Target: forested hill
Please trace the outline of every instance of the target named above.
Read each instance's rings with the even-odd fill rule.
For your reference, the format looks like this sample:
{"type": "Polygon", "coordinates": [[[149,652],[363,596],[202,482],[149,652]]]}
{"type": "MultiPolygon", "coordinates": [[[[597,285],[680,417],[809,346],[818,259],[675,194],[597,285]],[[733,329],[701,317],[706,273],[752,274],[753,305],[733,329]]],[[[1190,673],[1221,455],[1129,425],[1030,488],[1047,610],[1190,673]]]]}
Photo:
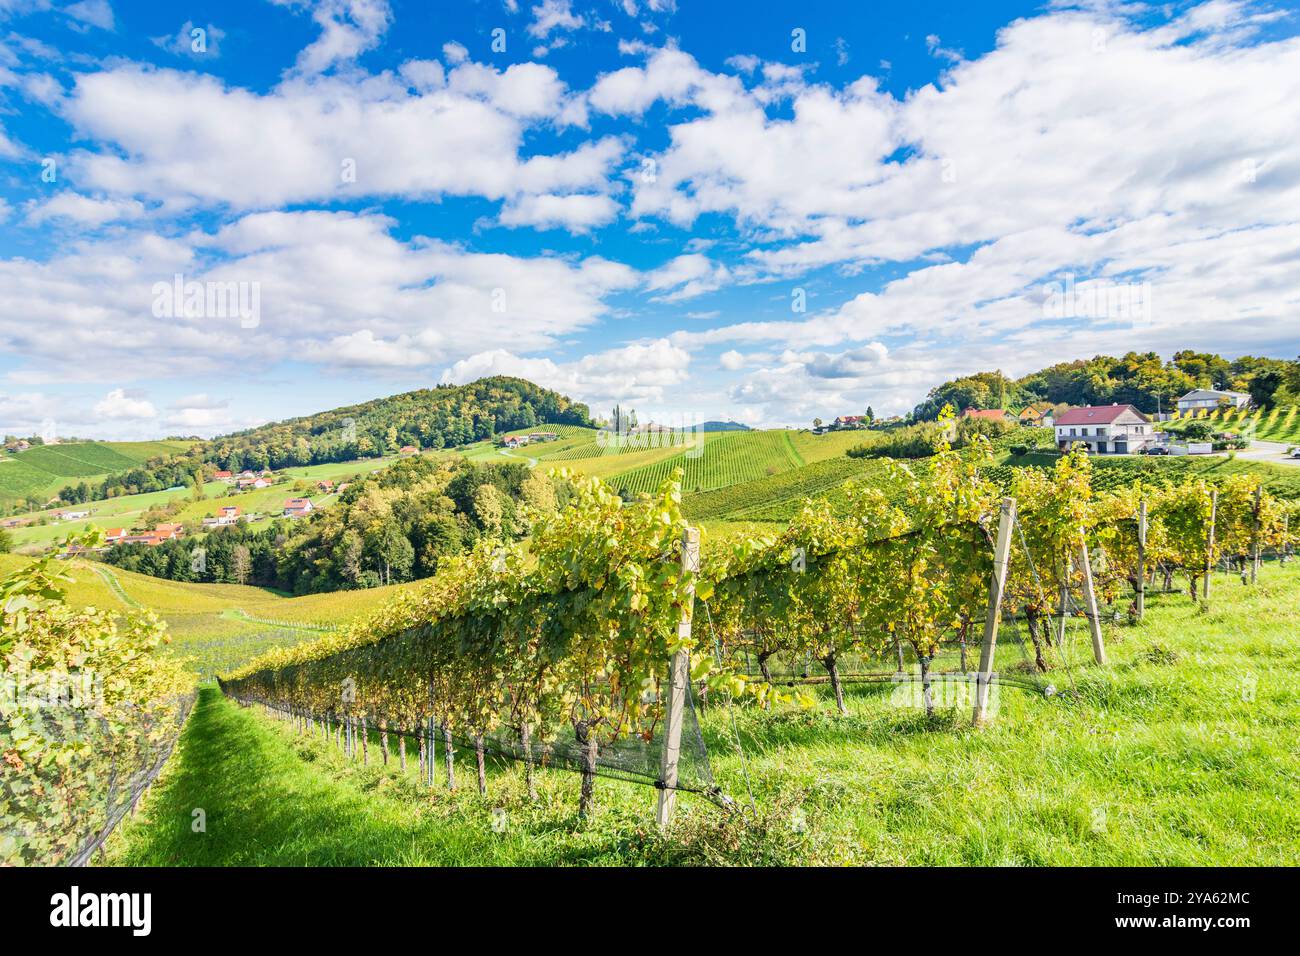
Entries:
{"type": "Polygon", "coordinates": [[[192,482],[197,471],[276,469],[397,454],[408,445],[421,450],[453,447],[489,438],[494,434],[545,423],[591,425],[588,406],[519,378],[499,376],[481,379],[466,385],[441,385],[273,423],[197,443],[183,454],[151,461],[142,467],[111,477],[83,495],[64,498],[71,502],[152,491],[192,482]]]}
{"type": "Polygon", "coordinates": [[[427,449],[451,447],[488,438],[498,432],[531,427],[543,422],[590,425],[589,408],[557,393],[515,377],[491,377],[460,386],[438,386],[269,424],[212,440],[204,451],[207,462],[227,469],[272,468],[365,458],[396,453],[405,446],[427,449]]]}

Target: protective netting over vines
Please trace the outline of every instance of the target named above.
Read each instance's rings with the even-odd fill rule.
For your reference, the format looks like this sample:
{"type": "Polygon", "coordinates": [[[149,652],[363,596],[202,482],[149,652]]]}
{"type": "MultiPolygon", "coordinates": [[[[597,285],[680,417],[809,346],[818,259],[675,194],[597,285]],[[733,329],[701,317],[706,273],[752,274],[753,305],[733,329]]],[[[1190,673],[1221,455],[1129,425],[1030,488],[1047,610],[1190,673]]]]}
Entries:
{"type": "MultiPolygon", "coordinates": [[[[685,524],[676,481],[628,505],[593,478],[576,481],[570,506],[537,518],[525,542],[489,544],[447,564],[427,585],[346,632],[270,654],[221,682],[227,693],[317,722],[342,719],[437,745],[449,735],[455,747],[663,785],[661,765],[669,661],[678,650],[688,652],[697,693],[766,706],[794,698],[807,701],[806,686],[827,683],[841,712],[848,681],[895,682],[928,710],[965,699],[936,689],[1002,684],[1033,691],[1065,689],[1075,668],[1105,663],[1104,628],[1139,616],[1150,591],[1183,589],[1201,601],[1208,599],[1208,575],[1225,560],[1255,566],[1269,552],[1285,556],[1295,541],[1291,512],[1248,476],[1094,492],[1086,454],[1065,454],[1053,469],[1020,468],[1001,486],[986,476],[987,446],[957,454],[943,449],[919,472],[893,463],[870,483],[849,487],[844,510],[811,500],[780,534],[707,549],[698,574],[682,556],[685,524]]],[[[714,784],[693,711],[686,706],[677,788],[710,792],[714,784]]]]}

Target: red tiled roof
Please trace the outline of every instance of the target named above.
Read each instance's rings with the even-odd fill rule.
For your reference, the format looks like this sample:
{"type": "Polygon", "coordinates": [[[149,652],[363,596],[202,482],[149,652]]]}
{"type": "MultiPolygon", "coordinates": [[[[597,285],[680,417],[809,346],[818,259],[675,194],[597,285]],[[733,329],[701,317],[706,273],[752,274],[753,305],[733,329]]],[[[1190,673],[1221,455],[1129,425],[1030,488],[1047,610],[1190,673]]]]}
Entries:
{"type": "Polygon", "coordinates": [[[963,411],[963,417],[968,418],[977,418],[993,420],[1004,420],[1006,417],[1006,412],[1001,409],[976,409],[968,408],[963,411]]]}
{"type": "Polygon", "coordinates": [[[1133,405],[1090,406],[1069,409],[1054,420],[1057,426],[1068,425],[1110,424],[1126,412],[1131,412],[1139,416],[1144,421],[1148,420],[1133,405]]]}

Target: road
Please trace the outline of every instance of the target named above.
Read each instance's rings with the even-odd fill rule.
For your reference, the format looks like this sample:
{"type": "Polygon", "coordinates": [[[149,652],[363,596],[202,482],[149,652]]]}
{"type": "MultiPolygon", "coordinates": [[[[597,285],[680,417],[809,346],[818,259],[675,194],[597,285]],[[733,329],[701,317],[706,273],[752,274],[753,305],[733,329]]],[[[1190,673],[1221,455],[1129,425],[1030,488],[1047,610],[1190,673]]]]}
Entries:
{"type": "Polygon", "coordinates": [[[1286,453],[1288,445],[1283,443],[1255,440],[1248,449],[1236,452],[1238,459],[1246,459],[1256,461],[1262,461],[1294,467],[1300,467],[1300,459],[1289,457],[1286,453]]]}

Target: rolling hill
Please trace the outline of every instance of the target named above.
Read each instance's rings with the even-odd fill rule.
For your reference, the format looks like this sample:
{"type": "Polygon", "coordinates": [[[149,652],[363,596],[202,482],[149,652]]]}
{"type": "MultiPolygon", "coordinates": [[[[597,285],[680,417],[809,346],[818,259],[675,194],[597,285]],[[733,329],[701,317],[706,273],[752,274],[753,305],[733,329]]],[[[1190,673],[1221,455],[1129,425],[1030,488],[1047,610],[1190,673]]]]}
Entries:
{"type": "Polygon", "coordinates": [[[184,441],[157,441],[153,442],[81,442],[52,445],[37,445],[18,453],[0,453],[0,508],[31,498],[37,498],[43,502],[54,496],[63,487],[83,481],[94,485],[107,477],[138,468],[149,460],[185,453],[194,443],[184,441]]]}

